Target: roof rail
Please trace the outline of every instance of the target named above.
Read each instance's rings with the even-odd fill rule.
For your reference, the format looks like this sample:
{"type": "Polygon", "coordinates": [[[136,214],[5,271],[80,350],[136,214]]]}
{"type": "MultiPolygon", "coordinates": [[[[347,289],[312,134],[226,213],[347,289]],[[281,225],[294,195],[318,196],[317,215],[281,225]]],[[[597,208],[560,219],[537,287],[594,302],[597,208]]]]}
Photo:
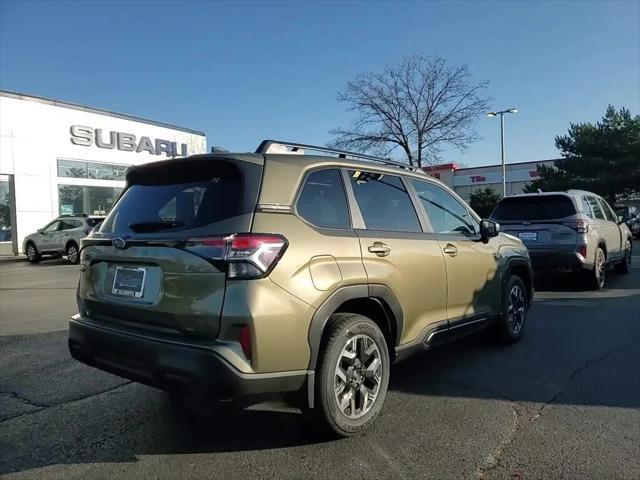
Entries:
{"type": "Polygon", "coordinates": [[[88,214],[84,213],[78,213],[74,214],[62,214],[57,217],[58,218],[80,217],[88,217],[88,214]]]}
{"type": "Polygon", "coordinates": [[[326,153],[334,154],[341,158],[345,159],[349,158],[358,159],[390,165],[409,170],[416,171],[420,170],[408,164],[407,164],[379,157],[353,152],[322,146],[318,146],[293,142],[266,139],[262,141],[255,152],[260,154],[275,153],[277,151],[270,151],[271,147],[275,146],[284,147],[289,147],[292,154],[300,154],[299,150],[303,149],[326,153]]]}

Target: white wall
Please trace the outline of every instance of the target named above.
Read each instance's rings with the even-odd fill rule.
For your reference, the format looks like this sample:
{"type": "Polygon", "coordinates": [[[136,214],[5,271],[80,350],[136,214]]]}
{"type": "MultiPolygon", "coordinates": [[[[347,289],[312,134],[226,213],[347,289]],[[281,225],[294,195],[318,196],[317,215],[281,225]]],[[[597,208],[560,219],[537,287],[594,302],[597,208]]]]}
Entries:
{"type": "Polygon", "coordinates": [[[123,182],[87,179],[57,178],[57,159],[90,161],[129,165],[135,165],[168,158],[166,154],[154,155],[146,151],[134,152],[98,148],[95,144],[90,146],[72,144],[70,129],[72,125],[80,125],[103,129],[106,140],[110,131],[125,132],[135,135],[138,139],[142,136],[187,144],[188,154],[206,153],[206,137],[196,134],[165,127],[62,106],[48,104],[35,100],[14,98],[0,94],[0,174],[14,175],[17,225],[18,248],[22,247],[22,239],[58,216],[58,183],[101,186],[123,186],[123,182]]]}

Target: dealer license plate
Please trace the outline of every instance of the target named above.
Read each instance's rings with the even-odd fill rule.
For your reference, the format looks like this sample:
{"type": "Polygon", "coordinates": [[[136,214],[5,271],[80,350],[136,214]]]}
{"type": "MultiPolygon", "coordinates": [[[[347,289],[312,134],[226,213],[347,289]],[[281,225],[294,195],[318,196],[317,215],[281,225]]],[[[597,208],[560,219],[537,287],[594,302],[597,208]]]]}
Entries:
{"type": "Polygon", "coordinates": [[[142,297],[144,289],[147,268],[135,268],[117,267],[116,269],[114,281],[112,289],[112,294],[122,296],[138,298],[142,297]]]}
{"type": "Polygon", "coordinates": [[[519,231],[518,236],[522,241],[537,241],[538,237],[538,232],[520,232],[519,231]]]}

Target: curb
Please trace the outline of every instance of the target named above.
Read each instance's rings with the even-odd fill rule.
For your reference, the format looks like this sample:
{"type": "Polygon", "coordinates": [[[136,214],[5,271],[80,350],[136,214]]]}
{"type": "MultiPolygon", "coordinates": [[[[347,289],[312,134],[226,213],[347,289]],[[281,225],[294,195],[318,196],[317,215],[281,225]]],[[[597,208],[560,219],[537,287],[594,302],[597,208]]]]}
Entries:
{"type": "Polygon", "coordinates": [[[10,263],[21,262],[26,261],[26,257],[21,255],[10,255],[12,256],[6,255],[8,256],[0,256],[0,264],[3,263],[10,263]]]}

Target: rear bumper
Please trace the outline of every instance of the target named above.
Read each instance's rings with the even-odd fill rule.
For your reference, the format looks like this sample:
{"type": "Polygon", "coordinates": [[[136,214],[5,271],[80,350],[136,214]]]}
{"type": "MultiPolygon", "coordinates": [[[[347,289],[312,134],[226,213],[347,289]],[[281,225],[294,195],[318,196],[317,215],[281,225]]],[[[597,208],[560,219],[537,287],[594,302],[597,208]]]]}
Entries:
{"type": "Polygon", "coordinates": [[[542,251],[538,252],[529,250],[533,270],[573,270],[577,271],[593,269],[593,264],[588,262],[580,254],[573,252],[560,252],[542,251]]]}
{"type": "Polygon", "coordinates": [[[202,394],[222,398],[234,398],[253,395],[298,391],[303,387],[310,373],[306,371],[295,371],[271,373],[243,373],[233,366],[218,352],[213,349],[215,345],[205,347],[198,345],[187,345],[98,326],[85,321],[78,314],[69,321],[69,349],[72,357],[88,365],[150,386],[169,391],[178,391],[198,395],[202,394]]]}

